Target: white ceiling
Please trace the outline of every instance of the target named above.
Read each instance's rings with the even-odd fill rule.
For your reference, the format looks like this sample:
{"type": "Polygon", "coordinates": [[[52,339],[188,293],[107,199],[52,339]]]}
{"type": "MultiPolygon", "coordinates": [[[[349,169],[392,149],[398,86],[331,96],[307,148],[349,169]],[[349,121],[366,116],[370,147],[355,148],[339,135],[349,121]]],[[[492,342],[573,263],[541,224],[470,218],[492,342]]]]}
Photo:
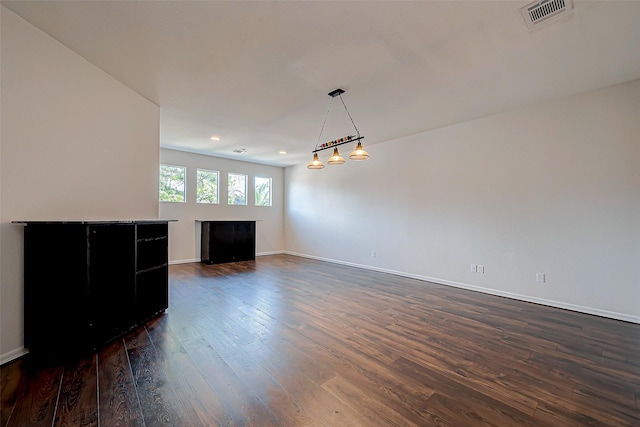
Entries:
{"type": "MultiPolygon", "coordinates": [[[[574,1],[571,13],[531,31],[525,24],[519,9],[530,1],[378,1],[374,2],[276,1],[3,1],[2,4],[161,107],[161,146],[176,149],[281,166],[310,161],[331,98],[326,94],[336,88],[345,89],[343,98],[362,136],[365,147],[373,157],[376,143],[473,119],[529,104],[640,78],[640,1],[574,1]],[[248,151],[240,156],[232,151],[242,147],[248,151]],[[221,141],[209,139],[216,134],[221,141]]],[[[341,102],[335,97],[321,142],[354,133],[341,102]]]]}

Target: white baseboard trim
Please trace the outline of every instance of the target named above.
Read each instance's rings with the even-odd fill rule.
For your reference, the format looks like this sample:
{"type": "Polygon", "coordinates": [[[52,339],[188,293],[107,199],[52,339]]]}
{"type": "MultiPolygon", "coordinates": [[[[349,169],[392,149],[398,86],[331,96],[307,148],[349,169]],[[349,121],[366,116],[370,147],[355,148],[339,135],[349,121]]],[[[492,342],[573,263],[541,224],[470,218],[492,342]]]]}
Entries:
{"type": "Polygon", "coordinates": [[[28,350],[26,350],[26,349],[22,347],[17,349],[4,353],[0,356],[0,365],[3,365],[27,354],[28,354],[28,350]]]}
{"type": "Polygon", "coordinates": [[[277,255],[285,253],[286,252],[280,251],[269,251],[265,252],[261,252],[254,254],[257,256],[264,256],[273,255],[277,255]]]}
{"type": "Polygon", "coordinates": [[[189,259],[177,260],[173,260],[168,262],[169,265],[179,264],[192,263],[200,262],[202,260],[199,258],[195,259],[189,259]]]}
{"type": "Polygon", "coordinates": [[[380,272],[419,280],[483,293],[547,306],[569,310],[632,323],[640,324],[640,317],[583,306],[539,298],[472,285],[443,279],[424,276],[393,270],[332,259],[288,251],[284,251],[285,254],[312,259],[380,272]]]}
{"type": "MultiPolygon", "coordinates": [[[[194,259],[172,260],[167,263],[170,265],[178,264],[193,263],[197,263],[201,262],[201,258],[196,258],[194,259]]],[[[266,252],[262,252],[256,253],[256,256],[262,256],[275,255],[282,254],[285,252],[281,251],[268,251],[266,252]]]]}

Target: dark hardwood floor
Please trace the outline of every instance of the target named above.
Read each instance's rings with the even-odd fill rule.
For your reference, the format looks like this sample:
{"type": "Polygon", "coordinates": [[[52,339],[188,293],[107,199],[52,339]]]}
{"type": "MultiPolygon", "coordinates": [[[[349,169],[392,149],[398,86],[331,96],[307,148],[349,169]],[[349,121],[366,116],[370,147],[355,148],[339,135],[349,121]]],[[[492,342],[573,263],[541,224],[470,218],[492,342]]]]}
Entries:
{"type": "Polygon", "coordinates": [[[284,255],[276,255],[245,262],[222,265],[187,264],[170,266],[170,311],[90,357],[61,366],[35,367],[26,357],[1,367],[1,426],[244,426],[477,426],[640,426],[640,325],[551,308],[370,271],[284,255]]]}

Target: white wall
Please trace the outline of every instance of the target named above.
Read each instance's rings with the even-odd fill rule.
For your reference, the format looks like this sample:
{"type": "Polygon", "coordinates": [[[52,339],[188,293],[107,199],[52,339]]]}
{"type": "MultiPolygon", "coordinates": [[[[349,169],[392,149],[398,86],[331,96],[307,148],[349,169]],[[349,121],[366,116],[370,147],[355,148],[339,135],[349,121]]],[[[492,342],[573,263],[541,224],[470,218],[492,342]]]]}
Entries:
{"type": "Polygon", "coordinates": [[[624,84],[367,147],[371,160],[312,171],[301,165],[285,169],[285,247],[288,252],[372,268],[541,303],[640,323],[640,80],[624,84]],[[485,274],[471,273],[470,264],[484,264],[485,274]],[[547,283],[536,283],[537,272],[546,273],[547,283]]]}
{"type": "Polygon", "coordinates": [[[160,149],[160,163],[187,167],[187,185],[186,189],[187,199],[185,203],[161,202],[159,208],[159,217],[163,219],[178,219],[169,225],[169,260],[174,263],[185,262],[195,262],[200,260],[200,224],[194,220],[259,220],[256,224],[256,255],[282,252],[284,248],[283,237],[283,222],[284,168],[263,165],[165,149],[160,149]],[[220,171],[219,196],[220,204],[199,204],[195,202],[196,186],[196,172],[198,168],[220,171]],[[229,172],[248,174],[248,205],[244,206],[227,205],[227,176],[229,172]],[[254,206],[254,179],[255,175],[272,178],[272,207],[254,206]]]}
{"type": "MultiPolygon", "coordinates": [[[[6,8],[2,8],[1,39],[1,111],[1,225],[1,298],[0,363],[23,353],[23,227],[10,222],[16,220],[130,219],[158,218],[157,190],[159,147],[159,108],[17,16],[6,8]]],[[[51,277],[51,285],[55,287],[62,278],[51,277]]]]}

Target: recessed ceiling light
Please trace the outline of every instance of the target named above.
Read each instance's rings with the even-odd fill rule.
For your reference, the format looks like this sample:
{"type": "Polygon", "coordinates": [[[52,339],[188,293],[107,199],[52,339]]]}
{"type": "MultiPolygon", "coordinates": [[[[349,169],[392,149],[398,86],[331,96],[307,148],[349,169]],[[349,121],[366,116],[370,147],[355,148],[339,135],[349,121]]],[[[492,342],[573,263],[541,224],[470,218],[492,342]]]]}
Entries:
{"type": "Polygon", "coordinates": [[[220,137],[216,136],[211,136],[211,138],[210,139],[215,141],[219,141],[220,139],[220,137]]]}
{"type": "Polygon", "coordinates": [[[283,154],[281,155],[287,154],[287,152],[283,150],[279,151],[279,154],[283,154]]]}

